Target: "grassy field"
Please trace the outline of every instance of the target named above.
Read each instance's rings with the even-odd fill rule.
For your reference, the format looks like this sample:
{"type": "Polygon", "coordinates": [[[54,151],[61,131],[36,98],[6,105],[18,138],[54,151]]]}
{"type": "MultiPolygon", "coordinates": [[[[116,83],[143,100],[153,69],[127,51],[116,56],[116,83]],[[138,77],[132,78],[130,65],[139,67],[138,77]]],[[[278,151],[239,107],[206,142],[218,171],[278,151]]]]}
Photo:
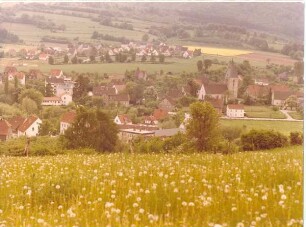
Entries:
{"type": "Polygon", "coordinates": [[[301,227],[303,210],[302,193],[303,193],[302,150],[301,146],[261,152],[248,152],[225,156],[208,154],[169,154],[135,155],[119,153],[115,154],[91,155],[64,155],[52,157],[0,157],[0,171],[1,179],[0,196],[0,222],[6,226],[185,226],[284,226],[291,224],[301,227]]]}
{"type": "Polygon", "coordinates": [[[295,111],[293,112],[288,112],[289,115],[294,119],[299,120],[303,120],[304,117],[303,116],[301,113],[295,111]]]}
{"type": "MultiPolygon", "coordinates": [[[[37,60],[38,61],[16,61],[20,63],[20,66],[17,66],[18,70],[28,71],[30,69],[35,68],[39,68],[43,72],[48,72],[52,69],[60,69],[69,74],[72,71],[83,73],[87,72],[92,73],[98,72],[99,74],[110,73],[120,73],[124,74],[126,70],[135,70],[139,67],[141,70],[145,70],[149,73],[159,73],[161,69],[165,72],[163,73],[172,72],[173,74],[178,73],[187,72],[189,73],[197,71],[196,62],[203,57],[196,57],[191,59],[175,58],[166,58],[165,63],[154,63],[146,62],[144,63],[139,61],[131,63],[120,63],[114,62],[114,63],[80,64],[56,65],[50,65],[37,60]]],[[[211,68],[222,67],[219,65],[213,65],[211,68]]],[[[0,67],[5,67],[1,63],[0,67]]]]}
{"type": "Polygon", "coordinates": [[[279,121],[267,121],[261,120],[263,121],[253,120],[234,120],[220,119],[221,125],[228,126],[235,126],[243,128],[247,131],[254,129],[260,130],[261,129],[278,131],[285,134],[285,135],[289,135],[291,131],[303,131],[303,122],[299,122],[279,121]]]}
{"type": "Polygon", "coordinates": [[[202,53],[209,54],[225,56],[235,56],[243,54],[248,54],[253,52],[251,51],[241,50],[237,49],[221,48],[216,48],[204,46],[187,46],[189,50],[201,49],[202,53]]]}
{"type": "Polygon", "coordinates": [[[271,108],[273,107],[265,106],[245,106],[245,112],[247,117],[252,118],[266,118],[281,119],[285,119],[286,117],[282,112],[278,111],[275,111],[271,108]]]}

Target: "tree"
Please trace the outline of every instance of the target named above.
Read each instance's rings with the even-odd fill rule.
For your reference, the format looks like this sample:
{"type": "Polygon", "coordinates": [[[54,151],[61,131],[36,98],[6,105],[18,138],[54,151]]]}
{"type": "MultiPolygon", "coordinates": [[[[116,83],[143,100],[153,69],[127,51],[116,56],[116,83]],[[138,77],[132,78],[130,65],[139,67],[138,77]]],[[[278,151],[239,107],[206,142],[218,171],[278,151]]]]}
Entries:
{"type": "Polygon", "coordinates": [[[187,125],[187,135],[190,139],[194,140],[196,147],[199,151],[212,151],[219,141],[220,137],[220,132],[218,127],[219,125],[219,120],[218,113],[210,103],[206,102],[197,102],[190,105],[190,109],[191,117],[187,125]]]}
{"type": "Polygon", "coordinates": [[[101,55],[100,58],[100,62],[104,62],[105,59],[103,55],[101,55]]]}
{"type": "Polygon", "coordinates": [[[55,64],[54,63],[54,59],[51,55],[48,59],[48,63],[51,65],[55,64]]]}
{"type": "Polygon", "coordinates": [[[105,58],[106,62],[111,63],[112,61],[112,60],[108,52],[107,52],[105,56],[105,58]]]}
{"type": "Polygon", "coordinates": [[[30,114],[37,113],[38,109],[36,102],[30,98],[26,97],[22,100],[22,101],[21,105],[24,111],[28,114],[30,114]]]}
{"type": "Polygon", "coordinates": [[[69,62],[69,58],[68,55],[65,55],[64,58],[63,63],[66,64],[69,62]]]}
{"type": "Polygon", "coordinates": [[[194,97],[197,97],[197,93],[200,88],[199,84],[194,81],[195,80],[190,79],[187,83],[188,88],[189,86],[190,95],[194,97]]]}
{"type": "Polygon", "coordinates": [[[148,34],[144,34],[142,37],[142,41],[145,42],[146,42],[150,39],[149,38],[148,34]]]}
{"type": "Polygon", "coordinates": [[[90,62],[94,62],[95,61],[95,57],[96,56],[92,55],[90,57],[90,62]]]}
{"type": "Polygon", "coordinates": [[[201,72],[203,68],[203,61],[202,60],[198,60],[197,64],[197,68],[199,72],[201,72]]]}
{"type": "Polygon", "coordinates": [[[292,95],[288,97],[285,101],[285,106],[286,106],[290,107],[291,111],[293,107],[297,108],[298,106],[298,101],[296,96],[292,95]]]}
{"type": "Polygon", "coordinates": [[[155,62],[156,60],[155,56],[153,55],[155,54],[151,54],[150,60],[151,62],[155,62]]]}
{"type": "Polygon", "coordinates": [[[57,132],[56,128],[54,127],[54,123],[53,125],[49,120],[44,120],[40,126],[39,129],[39,135],[42,136],[51,135],[55,135],[57,132]]]}
{"type": "Polygon", "coordinates": [[[83,98],[87,96],[87,94],[89,87],[90,79],[87,77],[82,76],[84,75],[79,75],[75,82],[75,85],[73,89],[73,99],[75,102],[79,102],[83,104],[82,99],[83,98]]]}
{"type": "Polygon", "coordinates": [[[77,64],[78,60],[76,56],[74,56],[71,60],[72,65],[73,64],[77,64]]]}
{"type": "Polygon", "coordinates": [[[40,108],[41,106],[42,101],[43,99],[43,95],[42,93],[38,91],[33,88],[29,89],[26,89],[22,90],[22,91],[19,97],[19,102],[22,103],[23,101],[23,99],[28,98],[35,102],[37,107],[40,108]]]}
{"type": "Polygon", "coordinates": [[[14,88],[17,89],[19,85],[19,81],[16,75],[14,78],[14,88]]]}
{"type": "Polygon", "coordinates": [[[165,56],[162,54],[160,54],[159,57],[159,61],[160,63],[164,63],[165,61],[165,56]]]}
{"type": "Polygon", "coordinates": [[[143,55],[141,59],[141,62],[145,62],[147,59],[145,55],[143,55]]]}
{"type": "Polygon", "coordinates": [[[205,59],[203,64],[204,64],[205,71],[207,71],[210,66],[211,68],[212,62],[213,61],[209,59],[205,59]]]}
{"type": "Polygon", "coordinates": [[[45,94],[46,97],[50,97],[54,96],[54,91],[52,86],[51,83],[47,83],[46,87],[45,94]]]}
{"type": "Polygon", "coordinates": [[[135,104],[141,100],[142,100],[144,91],[144,86],[140,84],[138,84],[134,82],[128,82],[126,85],[126,89],[130,97],[130,102],[134,104],[135,104]]]}
{"type": "Polygon", "coordinates": [[[297,61],[299,62],[295,62],[294,67],[294,71],[295,77],[296,75],[299,79],[299,82],[302,82],[302,80],[304,73],[304,62],[302,61],[297,61]]]}
{"type": "Polygon", "coordinates": [[[80,107],[77,111],[76,119],[72,125],[65,132],[64,136],[66,143],[67,148],[73,149],[82,148],[92,148],[98,151],[113,151],[115,147],[118,138],[117,134],[118,132],[118,128],[108,115],[103,112],[99,110],[87,110],[83,107],[80,107]]]}

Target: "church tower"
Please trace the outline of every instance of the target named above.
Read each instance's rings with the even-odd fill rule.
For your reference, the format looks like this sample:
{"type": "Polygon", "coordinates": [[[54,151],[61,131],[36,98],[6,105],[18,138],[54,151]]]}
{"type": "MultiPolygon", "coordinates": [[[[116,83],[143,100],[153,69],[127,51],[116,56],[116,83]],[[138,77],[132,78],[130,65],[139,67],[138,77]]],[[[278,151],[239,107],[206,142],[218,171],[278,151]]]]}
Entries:
{"type": "Polygon", "coordinates": [[[228,67],[225,77],[227,83],[227,87],[229,92],[229,98],[236,98],[238,97],[238,93],[239,81],[238,72],[233,62],[234,61],[231,61],[228,67]]]}

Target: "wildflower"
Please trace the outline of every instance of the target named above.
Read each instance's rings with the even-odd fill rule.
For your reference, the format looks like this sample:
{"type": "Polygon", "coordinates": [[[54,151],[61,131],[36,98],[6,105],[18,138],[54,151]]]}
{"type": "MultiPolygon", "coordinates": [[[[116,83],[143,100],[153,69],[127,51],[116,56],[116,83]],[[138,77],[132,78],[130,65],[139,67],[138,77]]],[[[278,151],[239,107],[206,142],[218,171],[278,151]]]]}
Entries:
{"type": "Polygon", "coordinates": [[[188,206],[193,207],[196,205],[192,202],[189,202],[188,206]]]}
{"type": "Polygon", "coordinates": [[[40,224],[44,223],[44,220],[42,219],[37,219],[37,222],[40,224]]]}
{"type": "Polygon", "coordinates": [[[56,185],[55,187],[58,191],[60,189],[60,185],[56,185]]]}
{"type": "Polygon", "coordinates": [[[267,195],[266,194],[262,196],[262,200],[267,200],[267,195]]]}
{"type": "Polygon", "coordinates": [[[139,206],[138,203],[133,203],[133,207],[135,208],[139,206]]]}
{"type": "Polygon", "coordinates": [[[60,204],[58,207],[59,210],[63,208],[62,204],[61,206],[60,204]]]}
{"type": "Polygon", "coordinates": [[[187,202],[183,201],[182,204],[182,206],[187,206],[187,202]]]}
{"type": "Polygon", "coordinates": [[[3,212],[0,208],[0,214],[4,213],[3,212]]]}
{"type": "Polygon", "coordinates": [[[238,222],[240,223],[237,223],[236,227],[244,227],[244,224],[242,222],[238,222]]]}
{"type": "Polygon", "coordinates": [[[231,210],[233,212],[237,210],[237,208],[236,207],[232,207],[231,210]]]}
{"type": "Polygon", "coordinates": [[[139,211],[139,213],[143,214],[144,213],[144,209],[140,208],[139,211]]]}
{"type": "Polygon", "coordinates": [[[282,200],[286,200],[287,196],[286,198],[286,195],[283,194],[281,197],[282,200]]]}
{"type": "Polygon", "coordinates": [[[212,227],[224,227],[222,225],[218,224],[214,224],[214,226],[212,227]]]}
{"type": "Polygon", "coordinates": [[[22,206],[21,204],[19,207],[20,210],[23,210],[24,208],[23,204],[22,206]]]}

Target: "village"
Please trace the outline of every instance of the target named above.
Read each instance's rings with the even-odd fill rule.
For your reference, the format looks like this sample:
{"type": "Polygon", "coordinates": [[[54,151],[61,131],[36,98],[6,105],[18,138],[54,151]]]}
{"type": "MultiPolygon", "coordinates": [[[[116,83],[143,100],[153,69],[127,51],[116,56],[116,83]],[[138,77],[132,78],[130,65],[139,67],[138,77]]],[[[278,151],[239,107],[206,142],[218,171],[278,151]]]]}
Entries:
{"type": "MultiPolygon", "coordinates": [[[[207,72],[201,71],[187,81],[182,80],[173,87],[169,87],[159,92],[156,86],[155,75],[150,75],[144,70],[136,69],[123,75],[114,74],[109,76],[108,82],[93,82],[91,78],[81,75],[73,78],[62,71],[59,64],[58,69],[52,69],[49,73],[45,74],[38,69],[31,69],[27,72],[17,70],[16,63],[6,67],[0,75],[0,82],[6,91],[12,82],[16,89],[27,89],[27,85],[39,80],[43,87],[43,96],[40,104],[42,109],[49,107],[62,107],[65,111],[58,120],[57,132],[51,134],[53,135],[64,134],[66,129],[73,123],[76,116],[75,107],[79,104],[84,104],[79,101],[80,97],[91,100],[95,100],[101,108],[112,109],[117,109],[117,113],[113,116],[113,120],[119,129],[119,138],[128,143],[137,137],[169,137],[186,130],[185,124],[190,118],[188,111],[188,105],[196,100],[209,102],[216,110],[221,118],[228,119],[252,119],[256,121],[256,117],[249,117],[245,107],[255,105],[259,102],[271,107],[276,112],[284,112],[283,120],[295,120],[287,114],[287,110],[303,111],[303,93],[283,83],[272,84],[266,79],[255,79],[246,86],[242,95],[240,90],[244,83],[243,75],[238,74],[238,65],[233,61],[229,61],[224,72],[223,80],[219,82],[211,81],[207,72]],[[146,98],[155,102],[147,112],[134,115],[123,113],[132,107],[137,108],[147,102],[146,98]],[[161,124],[166,121],[175,119],[176,124],[161,124]],[[86,87],[79,81],[85,78],[89,80],[86,87]],[[136,98],[137,92],[148,94],[136,98]],[[131,89],[131,82],[136,88],[131,89]],[[141,90],[137,91],[137,87],[141,86],[141,90]],[[180,117],[176,116],[180,112],[180,117]]],[[[122,53],[133,53],[137,56],[167,56],[178,55],[183,58],[189,58],[201,54],[201,50],[189,51],[181,46],[171,47],[163,43],[153,47],[151,44],[141,45],[130,43],[126,45],[122,44],[120,48],[113,48],[81,44],[77,46],[68,45],[66,50],[56,47],[43,48],[43,52],[39,50],[28,50],[23,49],[18,52],[11,50],[4,54],[13,57],[18,56],[22,59],[32,60],[37,59],[54,64],[49,59],[68,56],[68,59],[89,57],[81,62],[84,63],[91,61],[97,57],[106,59],[122,53]]],[[[40,128],[44,121],[35,111],[22,116],[2,117],[0,123],[1,141],[23,136],[29,137],[41,135],[40,128]]],[[[287,72],[277,75],[280,81],[288,80],[287,72]]],[[[265,120],[275,120],[272,118],[266,117],[265,120]]],[[[292,77],[295,82],[298,78],[292,77]]]]}

